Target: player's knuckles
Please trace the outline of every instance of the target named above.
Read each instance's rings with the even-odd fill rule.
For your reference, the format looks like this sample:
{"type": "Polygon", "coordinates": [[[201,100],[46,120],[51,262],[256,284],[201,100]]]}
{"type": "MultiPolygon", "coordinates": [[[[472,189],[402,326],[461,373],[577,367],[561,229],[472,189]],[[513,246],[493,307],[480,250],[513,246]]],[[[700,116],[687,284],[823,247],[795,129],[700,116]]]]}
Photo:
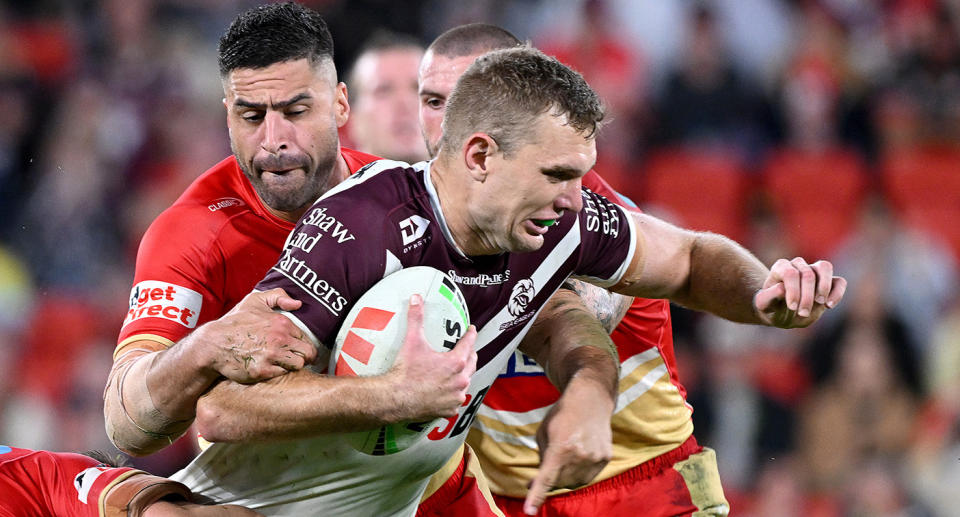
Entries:
{"type": "Polygon", "coordinates": [[[779,273],[793,268],[792,264],[789,260],[781,258],[776,261],[770,269],[779,273]]]}
{"type": "Polygon", "coordinates": [[[270,329],[286,334],[296,334],[300,332],[299,328],[288,318],[281,313],[272,311],[269,313],[264,315],[264,318],[270,329]]]}
{"type": "Polygon", "coordinates": [[[818,272],[818,274],[826,278],[832,277],[833,273],[833,265],[831,262],[824,260],[820,260],[811,265],[812,268],[818,272]]]}
{"type": "Polygon", "coordinates": [[[788,267],[781,271],[780,275],[783,280],[785,284],[798,281],[800,277],[800,271],[793,267],[788,267]]]}

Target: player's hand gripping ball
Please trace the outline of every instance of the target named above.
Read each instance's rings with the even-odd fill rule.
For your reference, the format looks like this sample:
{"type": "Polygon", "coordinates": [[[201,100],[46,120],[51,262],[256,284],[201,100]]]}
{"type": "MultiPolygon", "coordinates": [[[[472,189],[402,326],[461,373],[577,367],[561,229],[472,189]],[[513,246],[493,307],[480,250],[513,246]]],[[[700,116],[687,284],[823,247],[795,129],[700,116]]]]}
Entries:
{"type": "MultiPolygon", "coordinates": [[[[470,321],[467,307],[462,294],[456,285],[445,273],[428,266],[415,266],[392,273],[374,285],[360,297],[348,314],[337,335],[328,370],[338,376],[370,376],[382,374],[391,368],[405,336],[409,300],[416,293],[423,298],[424,319],[423,324],[426,340],[435,351],[442,352],[452,349],[466,331],[470,321]]],[[[437,424],[433,422],[411,422],[384,426],[377,430],[349,433],[346,439],[359,451],[373,455],[388,455],[404,450],[418,440],[437,424]]]]}

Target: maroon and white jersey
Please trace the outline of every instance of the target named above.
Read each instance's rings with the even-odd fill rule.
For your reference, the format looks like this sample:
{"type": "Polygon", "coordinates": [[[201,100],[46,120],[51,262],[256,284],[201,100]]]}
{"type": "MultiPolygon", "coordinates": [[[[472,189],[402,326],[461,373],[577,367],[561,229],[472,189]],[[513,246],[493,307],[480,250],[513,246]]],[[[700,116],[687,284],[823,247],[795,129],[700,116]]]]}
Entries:
{"type": "Polygon", "coordinates": [[[308,210],[290,235],[281,258],[256,288],[264,290],[280,287],[304,304],[289,315],[320,343],[330,346],[353,303],[377,281],[406,266],[427,265],[448,273],[462,291],[478,334],[475,347],[479,358],[466,401],[458,415],[431,429],[420,441],[403,451],[382,457],[356,452],[340,435],[273,444],[214,444],[174,478],[194,490],[219,502],[243,504],[270,515],[413,515],[428,478],[459,449],[490,385],[505,366],[541,308],[567,277],[573,274],[607,287],[618,282],[632,259],[636,229],[623,209],[584,188],[582,212],[565,214],[544,236],[544,245],[535,252],[466,257],[452,239],[431,180],[429,163],[408,164],[384,160],[366,166],[322,197],[308,210]]]}

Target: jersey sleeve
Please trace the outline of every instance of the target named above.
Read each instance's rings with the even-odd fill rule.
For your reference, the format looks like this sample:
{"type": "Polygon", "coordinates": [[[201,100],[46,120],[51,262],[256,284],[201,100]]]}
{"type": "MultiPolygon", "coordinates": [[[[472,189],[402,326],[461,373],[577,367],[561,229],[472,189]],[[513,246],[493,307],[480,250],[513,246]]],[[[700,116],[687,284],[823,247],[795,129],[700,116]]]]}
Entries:
{"type": "MultiPolygon", "coordinates": [[[[114,498],[112,512],[105,503],[115,487],[123,485],[127,480],[146,473],[127,467],[115,467],[103,464],[92,458],[82,454],[11,449],[20,455],[12,460],[5,460],[0,467],[0,478],[11,479],[19,486],[20,492],[30,492],[34,503],[44,510],[42,514],[46,515],[86,517],[117,517],[128,514],[126,508],[131,499],[127,498],[122,502],[114,498]]],[[[35,512],[24,511],[24,515],[35,515],[35,512]]],[[[0,453],[0,459],[7,457],[0,453]]]]}
{"type": "Polygon", "coordinates": [[[581,236],[580,258],[573,275],[602,287],[609,287],[618,283],[626,271],[633,257],[636,244],[636,230],[632,217],[621,207],[605,197],[584,188],[582,192],[583,208],[578,214],[581,236]]]}
{"type": "Polygon", "coordinates": [[[320,200],[307,211],[290,234],[279,260],[255,288],[260,291],[283,287],[286,293],[302,302],[301,308],[286,314],[302,329],[306,330],[315,343],[332,347],[337,331],[355,301],[370,287],[384,276],[386,257],[383,226],[385,218],[357,201],[357,196],[334,195],[320,200]]]}
{"type": "Polygon", "coordinates": [[[127,311],[118,340],[118,348],[134,339],[152,339],[169,346],[182,338],[198,326],[219,315],[222,303],[221,296],[225,279],[222,256],[216,247],[214,231],[205,223],[198,224],[198,217],[207,214],[193,214],[189,208],[175,206],[160,215],[145,233],[138,251],[135,274],[127,311]]]}
{"type": "Polygon", "coordinates": [[[100,517],[140,517],[150,505],[162,499],[190,500],[191,491],[183,484],[169,479],[148,474],[141,471],[136,470],[131,473],[118,479],[105,488],[99,496],[100,517]]]}

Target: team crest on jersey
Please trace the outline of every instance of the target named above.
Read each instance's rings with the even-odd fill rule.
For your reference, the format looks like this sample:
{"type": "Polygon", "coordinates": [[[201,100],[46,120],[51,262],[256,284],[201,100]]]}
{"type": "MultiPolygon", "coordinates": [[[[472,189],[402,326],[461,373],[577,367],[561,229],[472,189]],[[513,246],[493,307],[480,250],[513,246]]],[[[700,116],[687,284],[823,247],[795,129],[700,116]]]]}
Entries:
{"type": "Polygon", "coordinates": [[[519,281],[513,288],[508,304],[508,310],[512,316],[519,317],[526,309],[533,300],[536,291],[533,282],[528,277],[519,281]]]}
{"type": "Polygon", "coordinates": [[[513,288],[507,304],[507,309],[510,315],[514,317],[513,320],[503,323],[499,326],[499,330],[502,331],[523,323],[527,321],[534,313],[525,311],[532,303],[536,293],[536,288],[532,280],[528,278],[525,278],[516,283],[513,288]]]}
{"type": "Polygon", "coordinates": [[[178,323],[188,328],[194,328],[197,323],[202,304],[202,295],[196,291],[174,284],[158,281],[142,281],[134,286],[131,292],[128,312],[124,321],[123,326],[140,319],[152,317],[164,319],[178,323]]]}

